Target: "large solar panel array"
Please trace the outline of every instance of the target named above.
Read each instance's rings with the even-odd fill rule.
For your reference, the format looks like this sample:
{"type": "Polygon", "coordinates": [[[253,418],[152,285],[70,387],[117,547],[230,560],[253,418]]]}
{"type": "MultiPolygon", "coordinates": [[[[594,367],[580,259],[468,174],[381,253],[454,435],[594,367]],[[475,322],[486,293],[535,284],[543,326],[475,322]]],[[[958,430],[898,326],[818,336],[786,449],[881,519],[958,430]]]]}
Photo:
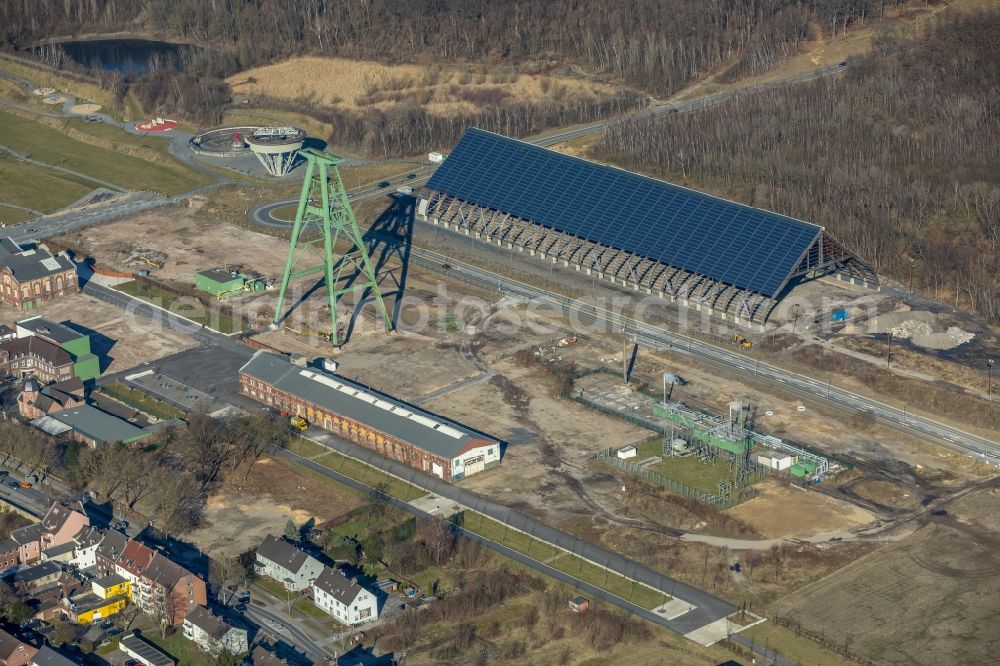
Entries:
{"type": "Polygon", "coordinates": [[[821,232],[820,226],[736,203],[612,167],[608,167],[478,129],[470,129],[428,182],[428,188],[479,206],[496,210],[593,242],[620,249],[767,296],[775,297],[803,254],[821,232]]]}

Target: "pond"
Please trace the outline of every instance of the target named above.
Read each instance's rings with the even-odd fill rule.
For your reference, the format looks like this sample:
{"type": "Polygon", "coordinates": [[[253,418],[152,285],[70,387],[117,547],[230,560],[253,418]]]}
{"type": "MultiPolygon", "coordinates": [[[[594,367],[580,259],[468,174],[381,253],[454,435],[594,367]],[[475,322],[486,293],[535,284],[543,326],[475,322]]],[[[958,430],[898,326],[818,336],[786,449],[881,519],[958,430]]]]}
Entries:
{"type": "Polygon", "coordinates": [[[149,72],[166,69],[172,71],[180,71],[185,52],[198,47],[188,45],[141,39],[110,39],[106,40],[80,41],[63,42],[55,45],[38,46],[35,50],[44,55],[45,51],[58,47],[72,60],[88,68],[117,72],[126,76],[140,76],[149,72]]]}

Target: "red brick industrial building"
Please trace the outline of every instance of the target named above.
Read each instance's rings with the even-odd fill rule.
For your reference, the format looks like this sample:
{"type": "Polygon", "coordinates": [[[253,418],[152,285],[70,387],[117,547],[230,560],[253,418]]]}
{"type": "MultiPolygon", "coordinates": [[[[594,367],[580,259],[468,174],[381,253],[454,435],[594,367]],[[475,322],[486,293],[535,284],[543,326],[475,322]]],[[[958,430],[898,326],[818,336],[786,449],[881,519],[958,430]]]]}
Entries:
{"type": "Polygon", "coordinates": [[[453,481],[500,464],[500,442],[442,417],[369,389],[346,378],[293,362],[289,357],[259,350],[240,371],[240,387],[243,394],[282,411],[304,417],[311,425],[321,427],[379,454],[448,481],[453,481]]]}
{"type": "Polygon", "coordinates": [[[2,238],[0,242],[0,301],[22,310],[29,310],[52,298],[78,291],[78,279],[76,267],[70,259],[62,254],[54,256],[44,245],[23,248],[9,238],[2,238]]]}

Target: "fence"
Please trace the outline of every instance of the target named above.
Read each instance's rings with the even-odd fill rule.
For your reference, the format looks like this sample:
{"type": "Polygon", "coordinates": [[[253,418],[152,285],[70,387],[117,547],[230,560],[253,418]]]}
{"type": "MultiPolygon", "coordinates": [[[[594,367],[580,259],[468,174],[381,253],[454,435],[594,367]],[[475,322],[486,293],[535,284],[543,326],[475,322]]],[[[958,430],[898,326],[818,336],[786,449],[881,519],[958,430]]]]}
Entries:
{"type": "Polygon", "coordinates": [[[745,500],[742,490],[738,491],[736,497],[726,497],[698,490],[669,478],[657,472],[644,468],[635,462],[631,462],[618,458],[612,448],[598,452],[597,461],[613,465],[633,475],[676,494],[692,498],[721,510],[729,509],[745,500]]]}
{"type": "Polygon", "coordinates": [[[800,624],[787,620],[776,615],[771,618],[775,624],[795,631],[796,635],[801,635],[850,661],[860,664],[870,665],[874,664],[871,658],[850,651],[845,644],[839,644],[832,641],[824,635],[802,628],[800,624]]]}

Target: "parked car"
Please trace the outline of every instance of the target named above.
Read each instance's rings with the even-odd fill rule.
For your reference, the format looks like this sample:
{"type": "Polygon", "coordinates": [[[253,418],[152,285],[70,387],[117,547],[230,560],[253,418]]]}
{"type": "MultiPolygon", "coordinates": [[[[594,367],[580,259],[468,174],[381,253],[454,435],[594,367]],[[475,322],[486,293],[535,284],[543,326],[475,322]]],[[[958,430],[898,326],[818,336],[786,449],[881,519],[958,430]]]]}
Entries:
{"type": "Polygon", "coordinates": [[[389,186],[391,182],[387,181],[382,181],[378,184],[378,188],[384,188],[389,186]]]}
{"type": "Polygon", "coordinates": [[[285,628],[283,624],[274,620],[266,619],[265,622],[271,627],[277,631],[281,631],[285,628]]]}
{"type": "Polygon", "coordinates": [[[244,603],[239,603],[234,607],[237,612],[243,614],[247,613],[247,607],[244,603]]]}
{"type": "Polygon", "coordinates": [[[407,174],[406,179],[413,179],[417,176],[415,174],[411,173],[409,174],[407,174]]]}
{"type": "Polygon", "coordinates": [[[237,595],[237,601],[244,604],[249,603],[251,599],[251,595],[249,591],[243,591],[237,595]]]}

